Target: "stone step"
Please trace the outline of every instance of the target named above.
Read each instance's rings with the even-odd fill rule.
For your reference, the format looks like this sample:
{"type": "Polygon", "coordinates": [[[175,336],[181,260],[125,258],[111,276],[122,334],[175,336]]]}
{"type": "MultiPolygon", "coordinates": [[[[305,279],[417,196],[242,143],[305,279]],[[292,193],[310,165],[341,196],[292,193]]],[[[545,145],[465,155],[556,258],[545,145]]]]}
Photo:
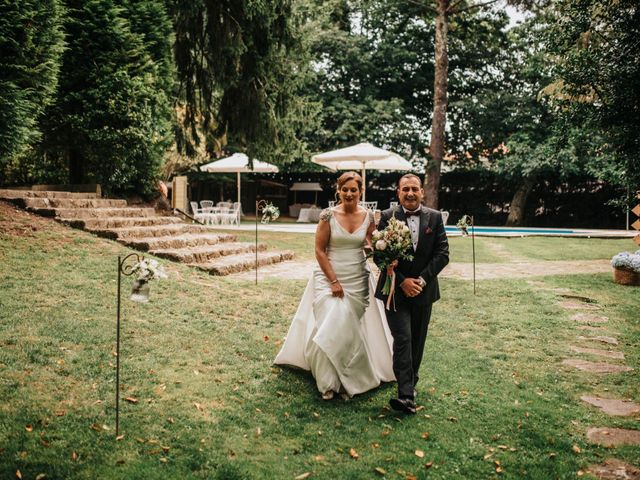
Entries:
{"type": "Polygon", "coordinates": [[[122,208],[127,207],[127,201],[123,199],[104,199],[100,198],[88,199],[82,199],[56,198],[52,199],[44,198],[19,198],[12,201],[18,206],[32,210],[43,209],[57,209],[80,208],[122,208]]]}
{"type": "Polygon", "coordinates": [[[171,236],[133,238],[126,238],[122,239],[123,243],[132,248],[145,251],[167,249],[179,249],[189,247],[193,247],[211,245],[216,245],[222,242],[235,242],[237,239],[237,235],[231,234],[195,233],[187,233],[179,235],[171,236]]]}
{"type": "MultiPolygon", "coordinates": [[[[209,245],[176,249],[167,249],[151,250],[150,253],[159,257],[190,264],[198,263],[200,264],[210,262],[224,256],[235,256],[239,254],[249,253],[253,252],[255,262],[255,255],[256,247],[255,243],[247,242],[224,242],[216,245],[209,245]]],[[[266,251],[266,244],[258,243],[258,252],[266,251]]]]}
{"type": "Polygon", "coordinates": [[[19,190],[5,189],[0,189],[0,198],[8,199],[29,198],[70,199],[93,199],[98,198],[97,193],[81,192],[50,191],[19,190]]]}
{"type": "Polygon", "coordinates": [[[168,216],[156,216],[152,217],[122,217],[110,218],[60,219],[65,223],[73,227],[92,231],[96,230],[115,229],[134,227],[159,226],[177,224],[183,224],[182,220],[176,217],[168,216]]]}
{"type": "MultiPolygon", "coordinates": [[[[244,254],[221,257],[213,261],[205,263],[190,263],[189,265],[206,271],[213,275],[223,276],[255,268],[256,257],[254,252],[248,254],[244,254]]],[[[258,266],[271,264],[293,259],[294,255],[292,251],[282,251],[280,252],[264,252],[258,254],[258,266]]]]}
{"type": "Polygon", "coordinates": [[[156,216],[155,208],[122,207],[124,208],[49,208],[29,209],[39,215],[49,217],[56,217],[59,219],[75,219],[127,217],[151,217],[156,216]]]}
{"type": "Polygon", "coordinates": [[[162,237],[175,236],[186,234],[211,233],[210,227],[202,225],[182,223],[153,226],[146,226],[122,228],[100,229],[91,229],[92,233],[103,237],[121,241],[125,243],[132,239],[138,238],[139,239],[153,237],[162,237]]]}

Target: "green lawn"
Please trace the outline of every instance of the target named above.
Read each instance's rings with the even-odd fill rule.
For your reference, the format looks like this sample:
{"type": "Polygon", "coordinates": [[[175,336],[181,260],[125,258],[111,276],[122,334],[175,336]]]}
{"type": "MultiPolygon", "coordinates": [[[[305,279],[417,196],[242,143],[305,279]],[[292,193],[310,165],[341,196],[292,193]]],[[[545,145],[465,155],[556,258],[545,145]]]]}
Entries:
{"type": "MultiPolygon", "coordinates": [[[[406,418],[385,408],[396,387],[392,383],[348,401],[322,402],[308,373],[271,366],[305,285],[303,281],[265,280],[256,287],[252,282],[211,276],[178,264],[165,263],[171,278],[153,285],[151,303],[144,305],[123,301],[122,361],[122,398],[130,397],[138,403],[121,402],[121,440],[114,439],[116,279],[117,257],[131,252],[118,244],[43,220],[31,231],[32,220],[22,214],[0,220],[20,228],[0,232],[0,478],[14,478],[18,469],[26,480],[44,474],[46,479],[194,478],[245,479],[280,478],[291,479],[308,472],[317,479],[353,478],[518,479],[574,478],[589,465],[613,456],[640,466],[640,447],[605,448],[586,444],[584,433],[589,426],[638,428],[637,420],[606,416],[578,400],[585,393],[640,400],[640,332],[638,289],[612,284],[609,274],[536,277],[534,284],[522,278],[479,282],[479,295],[473,296],[468,282],[445,279],[441,282],[443,299],[436,305],[422,368],[418,415],[406,418]],[[598,302],[609,319],[608,334],[616,336],[633,372],[610,375],[583,374],[560,366],[561,359],[573,356],[568,349],[581,332],[558,305],[557,286],[598,302]]],[[[634,249],[631,240],[531,239],[477,239],[480,262],[509,261],[503,252],[531,259],[604,259],[621,250],[634,249]]],[[[313,236],[260,233],[260,237],[272,246],[293,248],[303,258],[313,259],[313,236]]],[[[453,260],[470,260],[470,239],[451,239],[453,260]]]]}

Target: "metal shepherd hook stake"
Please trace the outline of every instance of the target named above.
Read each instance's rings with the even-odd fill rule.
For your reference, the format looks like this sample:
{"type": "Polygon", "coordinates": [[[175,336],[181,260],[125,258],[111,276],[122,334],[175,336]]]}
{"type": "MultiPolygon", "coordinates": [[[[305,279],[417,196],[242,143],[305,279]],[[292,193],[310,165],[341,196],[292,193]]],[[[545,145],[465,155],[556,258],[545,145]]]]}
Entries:
{"type": "Polygon", "coordinates": [[[140,262],[143,258],[138,253],[132,253],[122,258],[118,255],[117,298],[117,327],[116,350],[116,438],[119,434],[119,398],[120,384],[119,380],[120,376],[120,345],[121,295],[121,275],[130,276],[134,273],[133,268],[135,264],[140,262]],[[131,264],[126,264],[127,260],[131,259],[135,257],[136,263],[131,264]]]}

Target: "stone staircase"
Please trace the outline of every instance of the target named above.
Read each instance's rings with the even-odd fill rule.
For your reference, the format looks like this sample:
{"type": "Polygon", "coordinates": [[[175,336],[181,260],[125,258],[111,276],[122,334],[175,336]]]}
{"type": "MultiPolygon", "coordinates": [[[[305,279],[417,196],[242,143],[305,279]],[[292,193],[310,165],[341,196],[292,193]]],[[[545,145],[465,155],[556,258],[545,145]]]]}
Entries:
{"type": "MultiPolygon", "coordinates": [[[[117,241],[131,248],[148,252],[159,257],[193,266],[214,275],[226,275],[255,268],[256,256],[256,247],[255,243],[238,242],[236,234],[214,233],[210,226],[188,223],[177,217],[158,215],[153,208],[128,207],[126,200],[108,199],[99,198],[95,193],[17,190],[0,189],[0,199],[9,201],[36,214],[53,218],[72,227],[85,230],[99,236],[117,241]]],[[[258,243],[258,266],[281,262],[294,258],[291,251],[267,252],[265,244],[258,243]]]]}

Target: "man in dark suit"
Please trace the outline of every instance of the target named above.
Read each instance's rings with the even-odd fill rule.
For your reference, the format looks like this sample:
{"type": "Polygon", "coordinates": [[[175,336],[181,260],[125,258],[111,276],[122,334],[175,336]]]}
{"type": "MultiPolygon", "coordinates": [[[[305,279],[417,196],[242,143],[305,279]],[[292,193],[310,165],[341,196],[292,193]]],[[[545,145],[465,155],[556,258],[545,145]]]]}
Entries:
{"type": "MultiPolygon", "coordinates": [[[[422,206],[424,194],[420,178],[412,174],[407,174],[400,179],[398,189],[399,206],[383,211],[377,229],[381,231],[386,227],[389,220],[392,216],[406,223],[411,232],[414,253],[412,261],[400,260],[396,268],[395,297],[386,313],[388,325],[394,339],[393,352],[393,367],[398,385],[398,396],[390,400],[391,407],[397,410],[412,414],[416,413],[415,396],[415,386],[418,381],[418,372],[422,359],[433,303],[440,298],[437,274],[449,263],[449,247],[441,212],[422,206]]],[[[374,296],[386,302],[388,297],[381,292],[387,276],[386,269],[382,268],[374,296]]],[[[374,254],[374,260],[380,266],[374,254]]]]}

